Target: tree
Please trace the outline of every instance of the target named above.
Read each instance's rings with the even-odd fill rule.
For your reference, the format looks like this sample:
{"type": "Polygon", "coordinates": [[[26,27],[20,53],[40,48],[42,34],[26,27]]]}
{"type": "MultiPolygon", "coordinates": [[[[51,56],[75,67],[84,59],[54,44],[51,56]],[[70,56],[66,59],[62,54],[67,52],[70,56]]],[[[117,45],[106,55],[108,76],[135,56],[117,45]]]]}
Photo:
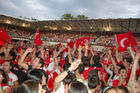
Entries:
{"type": "Polygon", "coordinates": [[[88,17],[82,14],[78,14],[77,17],[75,17],[71,14],[69,13],[65,13],[67,14],[63,14],[61,18],[62,20],[69,19],[88,19],[88,17]]]}
{"type": "Polygon", "coordinates": [[[78,15],[77,15],[76,19],[88,19],[88,17],[84,15],[80,14],[78,15]]]}
{"type": "Polygon", "coordinates": [[[62,20],[67,19],[75,19],[73,15],[69,13],[65,13],[67,14],[63,14],[61,18],[62,20]]]}

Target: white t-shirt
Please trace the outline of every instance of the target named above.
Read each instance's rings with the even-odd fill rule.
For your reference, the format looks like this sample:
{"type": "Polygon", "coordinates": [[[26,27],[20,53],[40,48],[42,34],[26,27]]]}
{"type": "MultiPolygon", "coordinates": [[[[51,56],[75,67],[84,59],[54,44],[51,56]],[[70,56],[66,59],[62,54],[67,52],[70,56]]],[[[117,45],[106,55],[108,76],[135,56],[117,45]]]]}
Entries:
{"type": "Polygon", "coordinates": [[[61,81],[60,86],[55,92],[56,93],[65,93],[63,81],[62,83],[61,81]]]}
{"type": "Polygon", "coordinates": [[[113,86],[113,80],[119,80],[119,76],[117,76],[115,75],[112,80],[113,73],[114,72],[109,69],[106,70],[107,72],[110,76],[107,82],[107,83],[109,86],[113,86]]]}
{"type": "Polygon", "coordinates": [[[52,62],[48,65],[47,70],[50,72],[52,71],[54,72],[54,71],[57,72],[59,74],[61,73],[59,69],[57,66],[55,66],[55,62],[52,62]],[[53,71],[53,70],[55,70],[53,71]]]}
{"type": "Polygon", "coordinates": [[[15,74],[10,71],[9,73],[8,71],[8,78],[9,76],[8,84],[11,86],[13,86],[15,81],[19,80],[18,79],[18,78],[15,74]]]}

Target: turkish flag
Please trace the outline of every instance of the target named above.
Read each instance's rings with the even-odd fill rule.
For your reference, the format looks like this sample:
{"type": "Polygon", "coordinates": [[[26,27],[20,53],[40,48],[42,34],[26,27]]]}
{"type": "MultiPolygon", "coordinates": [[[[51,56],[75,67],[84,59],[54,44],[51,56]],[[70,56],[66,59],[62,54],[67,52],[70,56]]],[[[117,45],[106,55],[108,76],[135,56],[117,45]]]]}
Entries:
{"type": "Polygon", "coordinates": [[[135,38],[133,37],[132,32],[133,31],[129,31],[128,33],[121,34],[117,34],[116,37],[116,39],[118,47],[118,51],[121,52],[125,51],[127,48],[128,47],[131,45],[131,47],[137,46],[137,43],[135,38]]]}
{"type": "Polygon", "coordinates": [[[118,47],[118,51],[121,52],[125,51],[127,48],[127,47],[131,46],[130,45],[128,37],[128,33],[123,33],[125,34],[117,34],[116,36],[116,40],[118,47]]]}
{"type": "Polygon", "coordinates": [[[86,41],[90,42],[90,37],[82,37],[84,38],[80,38],[76,40],[76,47],[79,47],[79,45],[84,46],[86,44],[83,44],[87,42],[86,41]]]}
{"type": "Polygon", "coordinates": [[[0,28],[0,45],[5,45],[6,40],[8,39],[9,35],[8,35],[6,30],[0,28]]]}
{"type": "Polygon", "coordinates": [[[38,28],[33,42],[38,46],[39,46],[44,43],[42,41],[40,38],[40,35],[39,28],[38,28]]]}
{"type": "Polygon", "coordinates": [[[132,47],[137,46],[137,42],[135,38],[132,34],[132,31],[129,31],[128,34],[128,38],[130,43],[132,47]]]}
{"type": "Polygon", "coordinates": [[[67,39],[67,46],[70,46],[68,47],[73,48],[74,43],[73,40],[69,39],[67,39]]]}

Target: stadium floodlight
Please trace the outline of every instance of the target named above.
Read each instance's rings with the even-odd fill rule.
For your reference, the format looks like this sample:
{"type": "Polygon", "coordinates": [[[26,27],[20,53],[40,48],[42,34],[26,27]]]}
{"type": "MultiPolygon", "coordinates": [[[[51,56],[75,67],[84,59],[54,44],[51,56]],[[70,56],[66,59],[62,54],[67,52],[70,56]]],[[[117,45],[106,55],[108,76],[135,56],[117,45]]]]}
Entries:
{"type": "Polygon", "coordinates": [[[4,23],[11,24],[11,21],[10,20],[6,20],[6,22],[4,23]]]}
{"type": "Polygon", "coordinates": [[[62,27],[66,30],[72,30],[72,27],[68,26],[70,27],[62,27]]]}

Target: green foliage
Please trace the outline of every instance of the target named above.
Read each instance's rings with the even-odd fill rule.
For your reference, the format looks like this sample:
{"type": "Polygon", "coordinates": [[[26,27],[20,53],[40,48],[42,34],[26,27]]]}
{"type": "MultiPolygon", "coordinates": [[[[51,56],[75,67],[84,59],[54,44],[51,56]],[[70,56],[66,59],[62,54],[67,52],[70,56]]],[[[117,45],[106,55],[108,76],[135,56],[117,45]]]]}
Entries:
{"type": "Polygon", "coordinates": [[[88,17],[84,15],[80,14],[78,15],[77,15],[76,19],[88,19],[88,17]]]}
{"type": "Polygon", "coordinates": [[[74,19],[74,15],[73,17],[72,14],[68,13],[64,14],[63,14],[61,18],[62,20],[65,19],[74,19]]]}
{"type": "Polygon", "coordinates": [[[82,14],[80,14],[75,17],[71,14],[69,13],[65,13],[67,14],[63,14],[61,18],[62,20],[71,19],[88,19],[88,17],[82,14]]]}
{"type": "Polygon", "coordinates": [[[30,17],[32,18],[27,17],[19,16],[17,17],[21,18],[32,21],[39,21],[35,18],[30,17]]]}

